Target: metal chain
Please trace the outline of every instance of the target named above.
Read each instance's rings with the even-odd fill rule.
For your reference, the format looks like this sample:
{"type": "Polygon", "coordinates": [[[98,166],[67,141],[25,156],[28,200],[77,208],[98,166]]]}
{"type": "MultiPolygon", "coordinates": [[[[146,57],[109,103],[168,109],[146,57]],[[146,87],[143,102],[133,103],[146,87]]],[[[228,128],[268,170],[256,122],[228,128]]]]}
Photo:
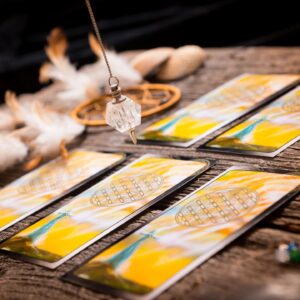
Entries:
{"type": "Polygon", "coordinates": [[[112,81],[113,79],[118,86],[119,82],[119,81],[117,77],[113,75],[110,65],[108,60],[103,42],[99,30],[94,14],[93,10],[90,3],[90,0],[85,0],[86,4],[90,17],[97,39],[101,48],[102,53],[108,70],[109,75],[109,79],[108,81],[110,86],[114,85],[113,84],[112,81]]]}

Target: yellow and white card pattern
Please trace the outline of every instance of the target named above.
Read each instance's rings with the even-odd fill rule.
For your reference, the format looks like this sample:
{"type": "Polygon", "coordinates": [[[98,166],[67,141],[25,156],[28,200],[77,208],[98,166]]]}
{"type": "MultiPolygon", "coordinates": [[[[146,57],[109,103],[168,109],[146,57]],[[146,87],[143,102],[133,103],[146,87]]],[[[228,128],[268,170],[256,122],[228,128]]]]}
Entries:
{"type": "Polygon", "coordinates": [[[243,74],[205,95],[189,105],[173,114],[158,121],[146,128],[138,138],[142,140],[152,140],[176,142],[188,142],[213,130],[220,127],[225,123],[236,118],[246,111],[257,105],[262,101],[290,85],[294,82],[300,79],[300,76],[296,75],[248,74],[243,74]]]}
{"type": "Polygon", "coordinates": [[[43,260],[55,261],[63,258],[108,229],[115,224],[149,203],[154,199],[194,174],[207,168],[207,161],[199,161],[175,159],[145,155],[128,166],[113,174],[91,188],[78,195],[67,204],[51,214],[17,234],[0,246],[4,249],[17,252],[43,260]],[[132,183],[142,188],[140,198],[131,191],[126,191],[127,185],[133,189],[132,183]],[[20,243],[20,239],[30,237],[30,250],[28,247],[29,243],[26,239],[26,249],[20,243]],[[156,188],[151,191],[148,190],[146,184],[156,188]],[[133,198],[131,200],[128,195],[133,198]]]}
{"type": "Polygon", "coordinates": [[[262,110],[248,119],[227,131],[208,143],[208,147],[217,148],[230,148],[250,151],[269,152],[273,152],[279,149],[291,141],[300,136],[300,88],[298,87],[270,104],[262,110]]]}
{"type": "Polygon", "coordinates": [[[67,191],[81,182],[112,165],[116,163],[124,158],[123,154],[114,154],[104,153],[82,150],[76,150],[71,152],[67,159],[58,158],[31,172],[16,180],[0,190],[0,230],[13,223],[34,210],[48,204],[55,198],[67,191]]]}
{"type": "Polygon", "coordinates": [[[145,294],[150,292],[159,287],[194,261],[200,258],[238,230],[265,211],[283,197],[296,188],[300,186],[300,176],[245,170],[230,170],[210,184],[187,197],[177,204],[166,211],[160,216],[132,234],[110,247],[76,270],[75,276],[117,289],[132,293],[145,294]],[[192,222],[182,222],[177,217],[185,215],[185,220],[196,220],[195,209],[189,209],[196,203],[201,204],[201,200],[206,209],[198,210],[198,218],[208,221],[196,224],[192,222]],[[211,199],[223,201],[222,208],[220,204],[213,206],[207,202],[213,200],[211,199]],[[214,223],[211,222],[209,214],[221,216],[220,211],[224,218],[214,219],[214,223]],[[244,197],[248,202],[248,206],[244,205],[240,205],[240,200],[244,197]],[[233,213],[231,205],[239,210],[232,219],[233,213]],[[225,196],[230,191],[230,197],[225,196]],[[231,195],[235,195],[234,202],[231,195]],[[236,193],[232,192],[236,188],[236,193]]]}

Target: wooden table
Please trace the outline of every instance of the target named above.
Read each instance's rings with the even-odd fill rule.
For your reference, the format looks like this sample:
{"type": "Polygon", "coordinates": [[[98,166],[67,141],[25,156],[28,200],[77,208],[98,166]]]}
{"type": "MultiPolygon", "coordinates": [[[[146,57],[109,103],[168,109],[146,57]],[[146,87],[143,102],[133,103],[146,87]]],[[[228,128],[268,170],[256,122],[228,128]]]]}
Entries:
{"type": "MultiPolygon", "coordinates": [[[[285,266],[278,264],[274,258],[274,250],[279,243],[295,240],[300,242],[300,195],[246,234],[166,291],[158,299],[300,299],[300,265],[285,266]]],[[[99,150],[115,150],[133,152],[131,160],[145,153],[177,154],[186,156],[212,159],[217,162],[211,169],[184,188],[160,202],[112,234],[89,247],[55,270],[50,270],[14,259],[0,254],[0,300],[31,299],[54,299],[59,300],[70,299],[111,299],[110,296],[96,293],[84,288],[63,282],[59,279],[64,274],[111,243],[150,219],[194,189],[200,186],[232,165],[249,165],[259,167],[273,167],[291,171],[300,171],[300,142],[293,145],[273,159],[249,157],[234,155],[198,152],[196,148],[208,139],[204,139],[186,149],[167,147],[139,145],[135,146],[124,143],[124,137],[107,128],[91,129],[77,144],[99,150]]],[[[228,48],[226,49],[208,49],[209,58],[205,66],[195,74],[174,84],[182,89],[184,99],[170,111],[176,110],[228,80],[244,72],[277,73],[300,73],[300,48],[228,48]]],[[[66,201],[62,201],[25,219],[1,234],[0,238],[8,237],[60,207],[66,201]]],[[[21,175],[21,169],[15,169],[0,176],[0,181],[2,186],[21,175]]],[[[155,119],[160,119],[161,114],[143,121],[145,127],[155,119]]]]}

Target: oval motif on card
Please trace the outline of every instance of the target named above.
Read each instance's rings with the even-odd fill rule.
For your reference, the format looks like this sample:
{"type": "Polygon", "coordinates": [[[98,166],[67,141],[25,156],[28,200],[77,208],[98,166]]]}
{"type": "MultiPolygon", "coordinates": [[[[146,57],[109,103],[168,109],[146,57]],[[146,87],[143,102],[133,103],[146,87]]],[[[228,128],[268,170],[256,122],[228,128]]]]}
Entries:
{"type": "Polygon", "coordinates": [[[163,183],[163,178],[161,175],[152,173],[143,173],[145,174],[131,176],[120,179],[116,179],[108,183],[100,188],[100,190],[93,194],[93,195],[90,199],[90,201],[93,205],[105,207],[114,206],[124,205],[132,202],[139,201],[144,199],[160,188],[163,183]]]}
{"type": "Polygon", "coordinates": [[[241,85],[237,84],[233,87],[229,86],[218,89],[204,97],[206,107],[210,108],[217,107],[221,107],[228,104],[240,104],[241,102],[246,103],[253,103],[254,100],[264,94],[267,89],[265,86],[255,84],[251,84],[241,85]]]}
{"type": "Polygon", "coordinates": [[[181,225],[192,227],[199,227],[223,224],[237,219],[244,215],[253,209],[257,203],[258,199],[258,194],[253,190],[246,187],[236,187],[205,193],[200,195],[193,200],[192,200],[182,207],[175,217],[176,222],[181,225]]]}
{"type": "Polygon", "coordinates": [[[38,173],[26,183],[22,185],[17,189],[20,194],[44,194],[50,192],[52,193],[58,190],[63,190],[68,186],[72,186],[74,181],[75,183],[78,181],[78,177],[82,177],[85,172],[84,168],[72,168],[62,167],[58,166],[44,174],[40,174],[38,173]]]}

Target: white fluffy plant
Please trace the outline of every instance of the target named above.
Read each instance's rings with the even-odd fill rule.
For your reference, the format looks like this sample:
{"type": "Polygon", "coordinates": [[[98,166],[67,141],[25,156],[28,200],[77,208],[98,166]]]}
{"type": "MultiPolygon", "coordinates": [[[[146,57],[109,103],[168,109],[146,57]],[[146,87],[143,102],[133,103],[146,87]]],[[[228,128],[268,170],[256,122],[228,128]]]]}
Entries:
{"type": "Polygon", "coordinates": [[[0,133],[0,171],[3,171],[28,158],[29,162],[24,167],[28,169],[32,169],[44,159],[50,158],[62,154],[67,155],[67,151],[65,145],[72,141],[84,131],[84,126],[77,123],[68,115],[48,109],[34,98],[32,101],[19,101],[14,93],[8,92],[7,94],[6,101],[14,116],[16,124],[22,125],[22,128],[13,131],[9,133],[0,133]]]}
{"type": "MultiPolygon", "coordinates": [[[[66,51],[68,47],[68,43],[65,35],[61,29],[55,28],[50,34],[48,38],[48,44],[45,49],[47,55],[50,61],[42,65],[40,72],[40,82],[44,83],[50,80],[61,83],[62,87],[53,101],[58,102],[56,106],[58,107],[63,105],[67,108],[73,108],[84,100],[98,96],[101,92],[108,82],[108,72],[104,61],[99,43],[91,33],[89,36],[89,42],[92,50],[98,58],[97,62],[82,67],[78,69],[72,64],[66,55],[66,51]]],[[[142,81],[141,75],[122,57],[112,51],[107,51],[107,56],[110,64],[115,76],[119,78],[122,86],[126,86],[138,83],[142,81]]]]}
{"type": "Polygon", "coordinates": [[[15,165],[22,162],[26,157],[28,153],[28,149],[27,145],[24,144],[19,137],[11,133],[12,134],[4,133],[0,133],[0,170],[1,172],[6,170],[15,165]]]}
{"type": "Polygon", "coordinates": [[[53,101],[62,103],[62,105],[67,107],[69,106],[72,108],[86,98],[89,87],[89,79],[87,75],[79,73],[75,66],[71,64],[70,60],[66,55],[66,51],[68,47],[68,43],[65,34],[58,28],[54,28],[48,38],[48,44],[45,48],[45,51],[50,61],[43,64],[40,69],[40,75],[39,79],[41,83],[46,83],[51,80],[62,84],[62,87],[53,100],[53,101]]]}
{"type": "Polygon", "coordinates": [[[17,164],[22,162],[26,157],[28,153],[28,147],[22,140],[18,134],[16,134],[15,129],[19,121],[18,116],[15,110],[15,94],[9,91],[5,92],[5,101],[7,106],[2,106],[0,112],[0,168],[0,172],[4,171],[17,164]]]}
{"type": "Polygon", "coordinates": [[[36,101],[29,103],[25,103],[19,104],[18,113],[25,126],[21,131],[20,135],[26,142],[30,150],[30,157],[38,163],[43,159],[56,156],[61,152],[66,152],[65,145],[71,142],[84,131],[84,126],[77,123],[68,115],[50,110],[44,107],[41,103],[36,101]]]}
{"type": "MultiPolygon", "coordinates": [[[[93,64],[87,65],[81,68],[79,72],[89,76],[91,83],[98,87],[103,88],[107,85],[108,81],[108,72],[100,45],[93,34],[89,34],[89,43],[91,48],[94,53],[98,58],[97,62],[93,64]]],[[[134,69],[127,60],[119,55],[115,51],[106,50],[106,54],[109,63],[114,75],[118,78],[122,86],[128,86],[140,83],[143,79],[139,72],[134,69]]]]}

